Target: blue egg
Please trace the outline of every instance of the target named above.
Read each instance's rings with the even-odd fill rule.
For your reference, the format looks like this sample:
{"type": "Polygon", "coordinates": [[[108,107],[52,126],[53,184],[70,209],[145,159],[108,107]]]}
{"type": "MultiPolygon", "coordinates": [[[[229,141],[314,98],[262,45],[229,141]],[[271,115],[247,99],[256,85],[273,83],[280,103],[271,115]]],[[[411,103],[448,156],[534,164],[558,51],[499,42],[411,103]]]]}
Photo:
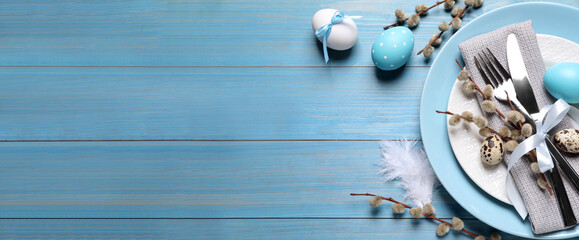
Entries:
{"type": "Polygon", "coordinates": [[[382,32],[375,41],[372,48],[372,60],[377,67],[383,70],[389,71],[397,69],[406,64],[411,55],[414,44],[413,32],[407,27],[396,27],[390,28],[382,32]]]}
{"type": "Polygon", "coordinates": [[[579,103],[579,63],[567,62],[563,62],[555,65],[551,67],[545,72],[544,77],[544,84],[549,93],[554,97],[558,99],[562,99],[569,103],[576,104],[574,103],[579,103]]]}

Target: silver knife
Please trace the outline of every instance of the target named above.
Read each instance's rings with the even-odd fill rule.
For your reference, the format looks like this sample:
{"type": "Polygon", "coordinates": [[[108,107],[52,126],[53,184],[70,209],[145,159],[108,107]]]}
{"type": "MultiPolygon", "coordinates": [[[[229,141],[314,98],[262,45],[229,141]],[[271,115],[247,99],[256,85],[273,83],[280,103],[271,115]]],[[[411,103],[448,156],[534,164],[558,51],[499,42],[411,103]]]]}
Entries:
{"type": "MultiPolygon", "coordinates": [[[[528,122],[532,125],[535,130],[536,127],[535,122],[542,118],[535,96],[530,83],[529,78],[516,36],[514,34],[510,34],[507,39],[507,60],[510,72],[517,97],[523,108],[519,109],[526,117],[528,122]]],[[[552,157],[555,159],[554,164],[555,165],[551,172],[553,180],[553,187],[557,197],[565,226],[572,226],[577,223],[571,207],[561,178],[558,169],[559,166],[569,178],[577,190],[579,190],[579,176],[564,157],[558,150],[551,141],[547,134],[546,142],[552,157]]]]}

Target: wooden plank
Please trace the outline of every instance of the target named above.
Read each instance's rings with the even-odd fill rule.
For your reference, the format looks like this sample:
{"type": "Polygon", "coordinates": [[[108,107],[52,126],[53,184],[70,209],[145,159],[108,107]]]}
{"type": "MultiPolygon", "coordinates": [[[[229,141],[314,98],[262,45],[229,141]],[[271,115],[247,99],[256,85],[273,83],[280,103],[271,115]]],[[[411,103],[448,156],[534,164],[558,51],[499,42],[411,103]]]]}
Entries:
{"type": "MultiPolygon", "coordinates": [[[[348,196],[353,192],[370,192],[403,200],[403,190],[397,182],[383,183],[377,173],[377,164],[380,154],[378,142],[341,141],[317,142],[292,142],[66,142],[0,143],[0,218],[374,218],[410,217],[409,215],[397,216],[390,211],[391,203],[385,203],[379,212],[368,205],[369,198],[348,196]]],[[[456,216],[472,218],[441,188],[433,197],[439,218],[456,216]]]]}
{"type": "MultiPolygon", "coordinates": [[[[349,239],[438,239],[435,234],[437,224],[430,220],[386,219],[225,219],[93,219],[60,219],[56,220],[36,219],[0,220],[0,237],[4,239],[108,239],[112,238],[117,239],[349,239]]],[[[477,220],[465,220],[465,227],[474,232],[488,236],[494,230],[477,220]]],[[[473,238],[461,232],[450,231],[443,239],[471,239],[473,238]]],[[[513,236],[502,233],[502,239],[518,239],[513,236]]]]}
{"type": "MultiPolygon", "coordinates": [[[[51,1],[37,0],[33,1],[0,1],[0,27],[2,31],[0,38],[0,65],[45,66],[261,66],[325,66],[320,45],[314,36],[310,20],[316,11],[323,8],[338,8],[351,15],[364,16],[356,20],[359,30],[358,44],[349,52],[332,52],[332,66],[373,66],[370,57],[370,49],[375,39],[382,30],[382,26],[394,22],[393,9],[401,8],[412,14],[416,1],[384,1],[362,0],[355,1],[321,0],[270,1],[266,0],[246,1],[173,1],[169,0],[147,1],[51,1]]],[[[425,46],[431,36],[437,32],[437,24],[442,21],[450,21],[451,17],[441,6],[430,11],[415,30],[415,52],[425,46]]],[[[473,10],[465,19],[465,23],[486,12],[514,1],[487,1],[482,8],[473,10]]],[[[429,66],[431,62],[418,55],[410,59],[409,66],[429,66]]],[[[576,0],[549,0],[578,7],[576,0]]],[[[443,37],[449,39],[450,32],[443,37]]]]}
{"type": "Polygon", "coordinates": [[[378,71],[373,67],[329,68],[322,71],[318,68],[279,68],[245,67],[182,68],[110,67],[106,68],[76,67],[46,67],[26,68],[0,68],[0,140],[84,140],[203,139],[377,139],[402,137],[419,138],[418,116],[419,104],[422,88],[428,68],[414,68],[399,72],[389,73],[378,71]]]}

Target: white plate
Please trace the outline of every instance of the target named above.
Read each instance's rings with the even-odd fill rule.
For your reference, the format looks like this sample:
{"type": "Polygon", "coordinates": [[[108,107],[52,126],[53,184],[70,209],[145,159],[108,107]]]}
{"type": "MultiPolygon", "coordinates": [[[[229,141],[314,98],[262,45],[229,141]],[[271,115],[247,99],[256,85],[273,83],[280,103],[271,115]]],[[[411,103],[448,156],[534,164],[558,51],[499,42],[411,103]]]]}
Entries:
{"type": "MultiPolygon", "coordinates": [[[[507,174],[505,161],[499,164],[492,166],[483,163],[480,159],[480,147],[484,138],[478,134],[478,128],[473,124],[469,124],[464,123],[456,126],[451,126],[447,124],[448,133],[451,145],[455,156],[463,169],[467,174],[479,187],[492,196],[501,201],[510,204],[505,187],[506,174],[507,174]]],[[[544,62],[547,69],[553,65],[562,62],[579,62],[579,45],[566,39],[550,35],[541,34],[537,34],[537,38],[544,62]]],[[[476,115],[483,115],[477,100],[472,94],[467,95],[462,92],[461,87],[462,81],[456,80],[448,100],[448,111],[459,113],[469,110],[476,115]]]]}

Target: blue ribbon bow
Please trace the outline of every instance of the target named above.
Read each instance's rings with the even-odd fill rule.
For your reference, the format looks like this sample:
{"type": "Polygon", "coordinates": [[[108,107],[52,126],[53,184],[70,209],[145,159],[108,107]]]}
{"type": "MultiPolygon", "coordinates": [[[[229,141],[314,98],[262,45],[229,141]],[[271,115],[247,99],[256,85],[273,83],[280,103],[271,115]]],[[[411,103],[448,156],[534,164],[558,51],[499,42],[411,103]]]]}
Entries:
{"type": "Polygon", "coordinates": [[[331,20],[331,22],[323,26],[316,30],[315,35],[318,37],[322,37],[322,40],[324,52],[325,62],[327,63],[329,60],[327,49],[327,38],[329,37],[333,25],[339,23],[343,20],[345,15],[340,11],[336,11],[331,20]]]}

